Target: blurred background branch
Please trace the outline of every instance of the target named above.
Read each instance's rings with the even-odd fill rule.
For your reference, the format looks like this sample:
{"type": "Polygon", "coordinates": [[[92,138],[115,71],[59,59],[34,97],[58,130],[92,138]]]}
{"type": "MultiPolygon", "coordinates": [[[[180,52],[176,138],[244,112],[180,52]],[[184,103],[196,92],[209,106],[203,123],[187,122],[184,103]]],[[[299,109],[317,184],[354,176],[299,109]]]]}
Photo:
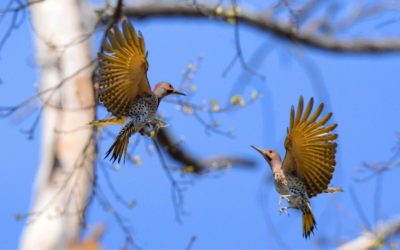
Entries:
{"type": "MultiPolygon", "coordinates": [[[[308,22],[302,27],[296,27],[290,22],[279,21],[271,10],[255,11],[247,10],[238,6],[229,6],[214,5],[206,3],[197,3],[189,4],[185,2],[138,1],[133,3],[126,3],[123,8],[123,14],[129,17],[138,19],[155,18],[205,18],[211,21],[223,21],[231,24],[238,22],[251,26],[263,32],[271,33],[280,38],[296,44],[332,52],[347,53],[378,53],[400,51],[400,38],[373,39],[369,38],[364,38],[340,39],[331,34],[322,34],[318,31],[330,24],[316,20],[308,22]]],[[[387,5],[380,3],[375,6],[360,10],[356,9],[354,14],[349,18],[339,24],[339,27],[335,28],[339,31],[352,24],[354,24],[360,19],[373,14],[378,14],[385,10],[392,9],[400,9],[400,4],[393,4],[387,5]]],[[[304,6],[302,15],[303,19],[316,3],[310,1],[309,5],[304,6]]],[[[104,9],[96,7],[96,12],[101,13],[105,13],[104,9]]],[[[110,18],[106,15],[101,17],[106,20],[110,18]]],[[[301,23],[297,20],[296,25],[301,23]]]]}
{"type": "MultiPolygon", "coordinates": [[[[350,250],[357,249],[361,250],[372,249],[378,249],[387,246],[385,242],[390,238],[400,234],[400,219],[395,219],[384,222],[381,222],[376,225],[376,229],[373,231],[365,231],[358,237],[354,239],[339,246],[337,250],[350,250]]],[[[397,248],[396,244],[392,246],[389,245],[389,247],[397,248]]]]}

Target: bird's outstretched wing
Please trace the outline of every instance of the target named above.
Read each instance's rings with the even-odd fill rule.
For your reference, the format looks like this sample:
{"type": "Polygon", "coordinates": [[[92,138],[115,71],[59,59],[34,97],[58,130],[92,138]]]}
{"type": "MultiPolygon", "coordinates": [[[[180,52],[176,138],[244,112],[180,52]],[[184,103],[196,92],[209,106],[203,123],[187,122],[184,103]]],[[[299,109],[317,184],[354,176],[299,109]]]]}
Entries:
{"type": "Polygon", "coordinates": [[[304,181],[307,191],[309,197],[315,196],[328,188],[336,162],[335,161],[336,145],[335,141],[338,135],[332,132],[337,127],[337,123],[328,126],[324,126],[331,117],[333,113],[329,113],[320,119],[318,119],[323,109],[323,104],[319,105],[315,112],[311,115],[313,104],[313,98],[311,98],[303,114],[303,98],[300,97],[296,115],[292,105],[290,117],[290,125],[287,136],[285,140],[286,155],[282,165],[282,168],[285,173],[298,175],[304,181]]]}
{"type": "Polygon", "coordinates": [[[130,104],[135,97],[143,93],[150,93],[151,89],[147,77],[148,64],[144,39],[141,33],[137,35],[133,26],[125,19],[122,25],[122,33],[116,25],[108,32],[107,37],[103,42],[102,46],[104,51],[98,54],[100,66],[99,102],[102,102],[109,112],[118,117],[128,116],[130,104]]]}

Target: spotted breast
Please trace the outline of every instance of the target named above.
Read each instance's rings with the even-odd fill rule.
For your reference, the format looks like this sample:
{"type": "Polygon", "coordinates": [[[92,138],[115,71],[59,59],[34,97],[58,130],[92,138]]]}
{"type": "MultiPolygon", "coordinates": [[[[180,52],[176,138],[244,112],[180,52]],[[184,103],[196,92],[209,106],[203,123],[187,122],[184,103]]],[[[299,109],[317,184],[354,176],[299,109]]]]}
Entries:
{"type": "Polygon", "coordinates": [[[132,101],[129,112],[129,117],[128,122],[131,123],[135,124],[135,127],[141,127],[143,126],[154,119],[159,104],[159,100],[158,98],[155,94],[151,93],[149,94],[144,94],[139,96],[132,101]]]}
{"type": "Polygon", "coordinates": [[[290,194],[291,194],[299,196],[307,196],[306,187],[303,181],[302,181],[296,176],[287,175],[286,177],[287,181],[287,186],[290,194]]]}

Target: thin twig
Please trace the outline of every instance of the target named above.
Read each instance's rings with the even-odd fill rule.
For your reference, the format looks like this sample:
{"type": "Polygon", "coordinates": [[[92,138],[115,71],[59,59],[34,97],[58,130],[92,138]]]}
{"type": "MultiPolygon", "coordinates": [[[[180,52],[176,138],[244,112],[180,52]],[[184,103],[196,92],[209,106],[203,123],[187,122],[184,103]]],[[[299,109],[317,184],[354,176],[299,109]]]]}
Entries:
{"type": "Polygon", "coordinates": [[[353,187],[350,186],[349,189],[349,193],[351,197],[351,199],[357,211],[359,216],[363,222],[366,229],[371,229],[371,226],[367,218],[367,217],[364,212],[363,208],[358,199],[357,195],[354,190],[353,187]]]}
{"type": "Polygon", "coordinates": [[[160,147],[155,139],[153,139],[153,142],[158,154],[162,167],[168,178],[170,182],[171,186],[171,195],[175,213],[175,218],[178,223],[181,223],[181,215],[184,213],[183,208],[183,191],[176,180],[173,177],[161,151],[160,147]]]}
{"type": "Polygon", "coordinates": [[[185,249],[187,250],[191,250],[195,241],[197,240],[197,236],[195,235],[193,235],[190,240],[188,244],[185,249]]]}

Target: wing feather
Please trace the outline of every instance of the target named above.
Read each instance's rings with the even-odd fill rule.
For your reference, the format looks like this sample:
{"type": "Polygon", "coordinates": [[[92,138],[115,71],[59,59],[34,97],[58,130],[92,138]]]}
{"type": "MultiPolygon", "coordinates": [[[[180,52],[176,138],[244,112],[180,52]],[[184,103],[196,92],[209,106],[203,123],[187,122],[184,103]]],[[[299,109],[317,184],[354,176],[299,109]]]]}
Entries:
{"type": "Polygon", "coordinates": [[[102,47],[105,52],[108,53],[112,53],[113,50],[109,42],[105,39],[104,39],[102,43],[102,47]]]}
{"type": "Polygon", "coordinates": [[[99,53],[100,70],[99,99],[111,114],[118,117],[128,116],[131,102],[139,95],[146,93],[151,93],[151,89],[147,77],[148,64],[147,59],[144,39],[141,33],[137,34],[134,28],[129,22],[125,20],[122,25],[122,32],[116,25],[108,33],[102,44],[104,52],[99,53]]]}
{"type": "MultiPolygon", "coordinates": [[[[316,111],[314,113],[306,123],[306,124],[310,124],[315,122],[316,118],[317,119],[321,113],[323,109],[324,105],[322,102],[318,107],[316,111]]],[[[314,99],[312,98],[311,98],[312,100],[314,99]]]]}
{"type": "Polygon", "coordinates": [[[296,173],[305,183],[309,197],[315,196],[326,189],[332,177],[336,164],[335,157],[337,145],[335,141],[338,135],[332,131],[337,127],[337,123],[325,126],[332,116],[332,112],[327,114],[318,120],[323,110],[324,105],[320,104],[311,116],[314,101],[312,97],[303,112],[304,104],[302,96],[300,97],[297,112],[294,112],[294,108],[292,105],[290,116],[290,123],[287,136],[285,140],[286,155],[282,165],[282,168],[285,173],[296,173]]]}
{"type": "Polygon", "coordinates": [[[303,107],[303,98],[300,98],[297,110],[296,118],[295,119],[294,124],[298,124],[300,121],[301,115],[302,117],[303,107]]]}
{"type": "Polygon", "coordinates": [[[291,107],[290,123],[289,129],[291,130],[293,128],[294,122],[294,106],[291,107]]]}
{"type": "Polygon", "coordinates": [[[313,99],[310,99],[309,103],[308,103],[305,111],[300,122],[303,123],[307,120],[311,112],[313,105],[313,99]]]}

